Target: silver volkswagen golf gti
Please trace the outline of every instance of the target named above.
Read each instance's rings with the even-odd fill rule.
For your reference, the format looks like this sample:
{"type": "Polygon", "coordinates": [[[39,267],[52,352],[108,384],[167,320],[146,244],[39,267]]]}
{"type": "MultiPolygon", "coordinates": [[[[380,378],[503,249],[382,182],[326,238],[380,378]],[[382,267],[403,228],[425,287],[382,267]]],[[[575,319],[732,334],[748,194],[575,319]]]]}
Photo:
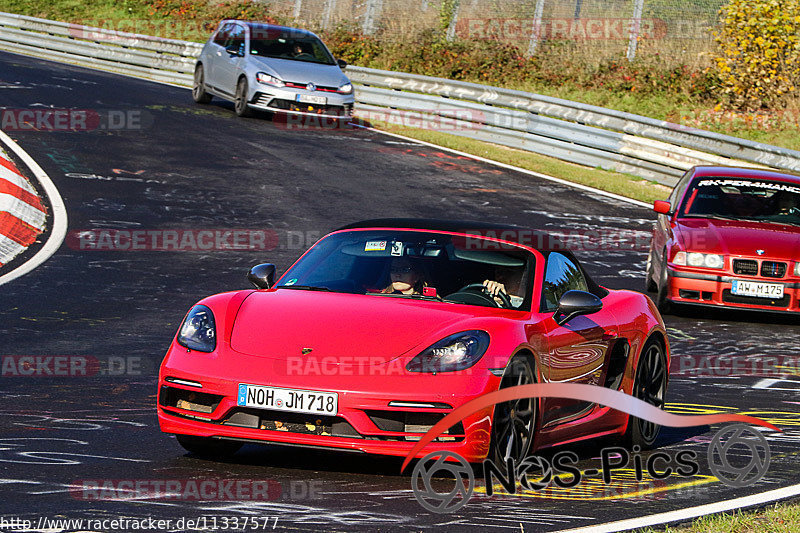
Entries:
{"type": "Polygon", "coordinates": [[[195,102],[208,103],[215,96],[234,102],[236,115],[246,116],[254,109],[293,114],[308,114],[324,117],[347,118],[351,116],[354,103],[353,86],[341,69],[346,65],[341,59],[337,62],[327,48],[315,34],[304,30],[254,22],[235,20],[223,20],[203,48],[196,64],[192,94],[195,102]]]}

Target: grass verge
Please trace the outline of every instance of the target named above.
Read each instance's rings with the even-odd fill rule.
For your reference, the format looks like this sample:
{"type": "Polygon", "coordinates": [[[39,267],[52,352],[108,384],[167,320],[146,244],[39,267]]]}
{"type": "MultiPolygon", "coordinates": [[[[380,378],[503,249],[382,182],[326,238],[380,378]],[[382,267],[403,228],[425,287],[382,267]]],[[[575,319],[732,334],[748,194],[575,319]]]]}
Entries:
{"type": "Polygon", "coordinates": [[[641,529],[635,533],[699,533],[760,533],[764,532],[777,533],[800,533],[800,503],[777,503],[761,511],[751,512],[736,512],[702,517],[695,520],[690,525],[675,528],[669,527],[664,530],[651,528],[641,529]]]}

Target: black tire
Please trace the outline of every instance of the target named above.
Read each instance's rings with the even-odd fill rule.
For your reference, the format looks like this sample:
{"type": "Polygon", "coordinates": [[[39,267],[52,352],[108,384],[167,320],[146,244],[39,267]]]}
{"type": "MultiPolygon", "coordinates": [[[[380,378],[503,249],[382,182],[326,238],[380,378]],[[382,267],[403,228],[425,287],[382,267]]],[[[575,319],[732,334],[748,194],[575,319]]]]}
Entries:
{"type": "Polygon", "coordinates": [[[247,104],[247,97],[248,87],[247,80],[243,77],[238,80],[236,91],[234,106],[236,115],[240,117],[247,117],[251,115],[251,111],[247,104]]]}
{"type": "MultiPolygon", "coordinates": [[[[667,369],[665,349],[661,342],[655,339],[650,339],[642,351],[638,361],[632,393],[633,396],[659,408],[663,408],[667,385],[667,369]]],[[[630,416],[624,440],[627,447],[639,446],[642,450],[651,448],[658,436],[661,427],[651,422],[630,416]]]]}
{"type": "MultiPolygon", "coordinates": [[[[491,431],[491,442],[488,457],[501,468],[506,464],[506,458],[511,457],[518,464],[527,457],[534,440],[538,416],[538,403],[534,397],[497,404],[495,407],[491,431]]],[[[512,358],[507,366],[502,378],[500,389],[520,385],[536,383],[530,355],[520,354],[512,358]]]]}
{"type": "Polygon", "coordinates": [[[179,444],[190,453],[201,457],[213,459],[219,459],[229,457],[238,451],[244,444],[235,441],[177,434],[176,438],[179,444]]]}
{"type": "Polygon", "coordinates": [[[661,314],[670,314],[673,308],[672,304],[667,298],[669,282],[666,264],[666,253],[664,253],[661,266],[657,288],[656,304],[658,309],[661,314]]]}
{"type": "Polygon", "coordinates": [[[195,102],[201,104],[208,104],[212,99],[212,95],[206,92],[204,81],[204,69],[202,64],[198,64],[195,69],[194,76],[194,81],[192,91],[192,97],[195,102]]]}
{"type": "Polygon", "coordinates": [[[652,258],[653,254],[651,249],[648,254],[646,265],[646,271],[645,292],[656,292],[658,288],[658,284],[654,281],[653,264],[653,260],[652,258]]]}

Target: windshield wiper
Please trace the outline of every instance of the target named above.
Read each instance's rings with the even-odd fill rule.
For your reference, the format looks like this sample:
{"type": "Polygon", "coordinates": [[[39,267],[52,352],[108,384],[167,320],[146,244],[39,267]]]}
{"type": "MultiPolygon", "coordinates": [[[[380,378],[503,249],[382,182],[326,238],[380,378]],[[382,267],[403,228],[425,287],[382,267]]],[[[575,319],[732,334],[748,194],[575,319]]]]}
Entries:
{"type": "Polygon", "coordinates": [[[384,293],[366,293],[368,294],[389,297],[403,298],[423,300],[431,300],[443,302],[445,301],[442,297],[438,295],[434,296],[430,296],[419,294],[406,294],[384,293]]]}
{"type": "Polygon", "coordinates": [[[736,221],[747,220],[746,218],[742,217],[737,218],[729,216],[713,214],[692,214],[688,215],[684,215],[685,218],[697,218],[716,219],[736,221]]]}
{"type": "Polygon", "coordinates": [[[291,289],[300,290],[321,291],[328,292],[332,292],[330,288],[325,287],[321,287],[305,285],[282,285],[275,288],[291,289]]]}

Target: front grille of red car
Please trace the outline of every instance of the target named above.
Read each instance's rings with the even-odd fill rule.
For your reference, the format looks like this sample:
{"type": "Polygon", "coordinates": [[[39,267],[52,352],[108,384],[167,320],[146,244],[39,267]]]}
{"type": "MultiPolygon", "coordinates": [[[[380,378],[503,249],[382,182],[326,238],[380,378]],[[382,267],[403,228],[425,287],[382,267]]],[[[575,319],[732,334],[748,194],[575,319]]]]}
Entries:
{"type": "Polygon", "coordinates": [[[785,308],[789,306],[790,298],[789,294],[785,294],[783,298],[777,299],[772,299],[757,297],[735,295],[728,289],[723,290],[722,298],[723,302],[738,304],[746,304],[766,306],[781,308],[785,308]]]}
{"type": "MultiPolygon", "coordinates": [[[[367,410],[366,413],[375,425],[383,431],[398,433],[412,433],[420,435],[396,436],[386,436],[381,438],[387,440],[396,440],[415,441],[420,440],[421,435],[425,433],[444,417],[446,413],[407,412],[401,411],[389,411],[367,410]]],[[[450,441],[463,440],[465,434],[463,426],[460,421],[443,433],[437,440],[442,441],[450,441]]]]}
{"type": "Polygon", "coordinates": [[[209,414],[213,412],[222,400],[223,396],[166,386],[162,386],[160,390],[159,399],[159,405],[166,407],[173,407],[195,412],[209,414]]]}
{"type": "Polygon", "coordinates": [[[733,259],[733,272],[738,275],[757,276],[759,271],[758,266],[758,262],[754,260],[744,259],[733,259]]]}
{"type": "Polygon", "coordinates": [[[777,278],[781,278],[785,275],[787,268],[787,264],[783,262],[767,261],[763,261],[760,268],[761,276],[766,277],[777,278]]]}
{"type": "Polygon", "coordinates": [[[226,425],[264,430],[313,435],[358,438],[363,438],[346,420],[340,417],[296,413],[246,408],[233,408],[220,423],[226,425]]]}

